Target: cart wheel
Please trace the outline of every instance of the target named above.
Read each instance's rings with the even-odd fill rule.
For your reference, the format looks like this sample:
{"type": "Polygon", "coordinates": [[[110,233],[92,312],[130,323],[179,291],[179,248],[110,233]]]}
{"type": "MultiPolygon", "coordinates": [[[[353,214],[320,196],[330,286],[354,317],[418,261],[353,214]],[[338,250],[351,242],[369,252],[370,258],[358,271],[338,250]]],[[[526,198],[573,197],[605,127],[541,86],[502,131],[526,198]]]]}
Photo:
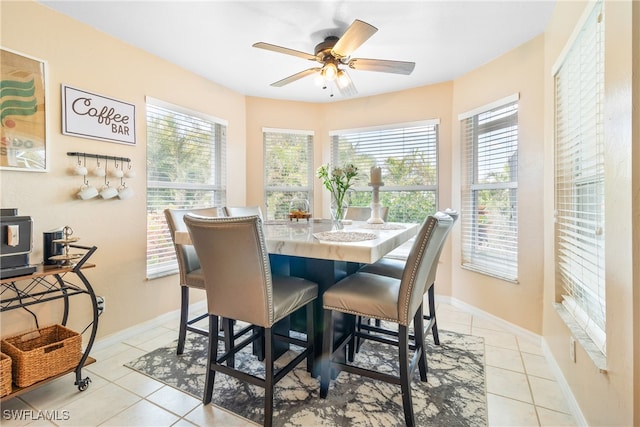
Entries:
{"type": "Polygon", "coordinates": [[[88,377],[79,382],[78,386],[78,390],[81,391],[83,391],[87,389],[91,381],[92,380],[88,377]]]}

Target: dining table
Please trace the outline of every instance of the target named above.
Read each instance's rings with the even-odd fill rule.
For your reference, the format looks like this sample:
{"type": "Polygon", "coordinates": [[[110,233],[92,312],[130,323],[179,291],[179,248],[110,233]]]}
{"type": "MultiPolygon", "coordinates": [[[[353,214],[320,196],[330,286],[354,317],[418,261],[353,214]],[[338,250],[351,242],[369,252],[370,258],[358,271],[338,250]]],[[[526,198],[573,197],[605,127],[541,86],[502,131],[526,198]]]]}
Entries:
{"type": "MultiPolygon", "coordinates": [[[[337,227],[333,221],[324,219],[264,220],[263,227],[267,250],[269,254],[272,274],[302,277],[318,284],[318,297],[314,306],[315,346],[315,354],[318,359],[322,352],[323,318],[322,296],[325,291],[344,277],[355,272],[364,264],[373,263],[405,243],[416,235],[419,225],[415,223],[393,223],[371,224],[365,221],[344,221],[337,227]]],[[[283,333],[290,331],[304,331],[305,311],[300,311],[277,325],[276,332],[283,333]]],[[[177,244],[192,244],[187,231],[177,231],[174,237],[177,244]]],[[[339,320],[334,322],[337,328],[344,330],[350,326],[339,320]]],[[[278,354],[285,352],[288,347],[286,343],[276,348],[278,354]]],[[[339,330],[336,332],[336,341],[340,336],[339,330]]],[[[317,367],[314,365],[314,374],[317,375],[317,367]]]]}

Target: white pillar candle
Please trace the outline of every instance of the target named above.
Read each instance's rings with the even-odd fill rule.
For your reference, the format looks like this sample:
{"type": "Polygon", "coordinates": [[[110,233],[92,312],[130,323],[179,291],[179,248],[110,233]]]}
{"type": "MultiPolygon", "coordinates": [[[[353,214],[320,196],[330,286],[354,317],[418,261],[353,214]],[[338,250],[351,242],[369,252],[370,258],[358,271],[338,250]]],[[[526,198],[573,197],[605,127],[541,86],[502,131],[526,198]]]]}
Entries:
{"type": "Polygon", "coordinates": [[[381,174],[381,168],[377,166],[372,166],[370,172],[370,176],[371,174],[370,180],[371,184],[380,184],[382,183],[381,174]]]}

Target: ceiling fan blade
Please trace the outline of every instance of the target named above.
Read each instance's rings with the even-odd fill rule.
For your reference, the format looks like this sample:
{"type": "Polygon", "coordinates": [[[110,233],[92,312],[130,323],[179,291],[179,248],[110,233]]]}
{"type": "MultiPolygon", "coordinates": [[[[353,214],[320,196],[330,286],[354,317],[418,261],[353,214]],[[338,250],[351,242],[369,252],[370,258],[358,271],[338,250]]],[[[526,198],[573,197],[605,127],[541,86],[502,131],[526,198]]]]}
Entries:
{"type": "Polygon", "coordinates": [[[415,63],[411,62],[388,60],[354,58],[347,63],[349,67],[356,70],[372,71],[401,74],[407,75],[411,74],[415,67],[415,63]]]}
{"type": "Polygon", "coordinates": [[[288,84],[314,73],[322,71],[320,67],[312,68],[297,73],[278,81],[271,84],[271,86],[277,87],[281,87],[288,84]]]}
{"type": "Polygon", "coordinates": [[[356,19],[347,29],[345,32],[336,43],[331,51],[332,55],[337,58],[345,58],[349,56],[378,30],[377,28],[365,22],[356,19]]]}
{"type": "Polygon", "coordinates": [[[315,61],[316,59],[315,55],[314,55],[296,50],[279,46],[263,42],[258,42],[251,45],[254,47],[263,49],[294,56],[309,60],[315,61]]]}
{"type": "Polygon", "coordinates": [[[341,70],[342,75],[339,75],[336,81],[336,85],[340,92],[343,97],[355,96],[357,94],[357,90],[353,82],[348,74],[345,70],[341,70]]]}

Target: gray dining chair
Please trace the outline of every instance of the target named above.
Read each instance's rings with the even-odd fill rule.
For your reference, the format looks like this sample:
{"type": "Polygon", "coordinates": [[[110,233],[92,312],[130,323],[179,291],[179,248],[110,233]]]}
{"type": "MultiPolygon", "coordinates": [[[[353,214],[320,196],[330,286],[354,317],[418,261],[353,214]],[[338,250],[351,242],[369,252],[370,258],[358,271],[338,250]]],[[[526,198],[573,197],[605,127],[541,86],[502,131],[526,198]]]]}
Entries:
{"type": "Polygon", "coordinates": [[[272,426],[274,386],[290,371],[306,358],[308,372],[312,371],[314,360],[314,311],[313,306],[318,294],[318,287],[316,283],[297,277],[272,275],[263,231],[262,220],[256,215],[247,217],[205,218],[186,215],[184,219],[197,254],[202,263],[209,315],[209,346],[203,404],[211,403],[216,372],[220,372],[265,389],[264,414],[264,426],[272,426]],[[231,358],[249,344],[264,342],[264,378],[225,364],[231,358]],[[218,352],[218,339],[215,333],[219,327],[219,318],[227,318],[253,325],[250,336],[238,337],[242,341],[234,342],[221,356],[218,352]],[[272,328],[276,323],[301,308],[306,308],[306,336],[305,340],[286,335],[278,335],[272,328]],[[303,349],[285,365],[277,370],[274,364],[274,339],[293,344],[303,349]]]}
{"type": "MultiPolygon", "coordinates": [[[[438,264],[436,262],[432,267],[425,284],[425,293],[427,294],[428,312],[424,314],[424,319],[428,321],[426,331],[431,331],[435,344],[440,346],[435,305],[435,278],[437,271],[438,264]]],[[[360,271],[364,272],[392,277],[399,279],[401,278],[405,267],[406,261],[401,259],[388,257],[384,257],[372,264],[368,264],[363,266],[360,271]]],[[[444,215],[448,215],[453,221],[449,232],[459,217],[458,211],[447,208],[442,212],[438,212],[434,215],[437,217],[444,215]]],[[[438,258],[447,240],[448,232],[443,237],[440,243],[438,255],[438,258]]],[[[358,326],[362,325],[359,321],[358,326]]]]}
{"type": "MultiPolygon", "coordinates": [[[[364,221],[368,220],[371,216],[371,207],[349,206],[345,215],[345,219],[356,221],[364,221]]],[[[388,207],[380,207],[380,217],[383,221],[387,222],[388,212],[388,207]]]]}
{"type": "Polygon", "coordinates": [[[258,215],[263,220],[263,215],[260,206],[225,206],[224,211],[225,209],[226,216],[230,217],[245,216],[258,215]]]}
{"type": "Polygon", "coordinates": [[[420,381],[427,382],[427,365],[423,319],[423,303],[424,285],[439,259],[441,242],[445,238],[453,224],[453,219],[445,214],[428,216],[421,226],[405,264],[401,279],[359,271],[343,279],[327,290],[323,295],[324,323],[320,397],[325,399],[328,395],[332,370],[343,371],[395,384],[401,387],[404,414],[407,427],[415,425],[410,383],[416,367],[420,370],[420,381]],[[353,365],[344,355],[344,347],[354,341],[354,337],[382,342],[397,346],[398,352],[399,375],[394,375],[368,367],[353,365]],[[395,337],[382,337],[363,330],[351,329],[334,344],[333,319],[334,311],[350,315],[376,319],[399,325],[395,337]],[[411,347],[409,328],[412,322],[414,332],[411,347]]]}
{"type": "Polygon", "coordinates": [[[164,213],[174,246],[179,272],[179,281],[181,292],[181,298],[179,332],[177,350],[178,355],[183,354],[186,338],[187,331],[196,333],[202,335],[208,335],[208,330],[194,325],[198,322],[206,318],[208,314],[206,312],[189,320],[189,305],[190,289],[198,289],[204,291],[204,278],[198,258],[192,245],[184,245],[176,243],[175,236],[176,231],[188,231],[183,221],[183,216],[189,213],[202,216],[211,217],[217,217],[225,214],[220,207],[206,207],[206,208],[184,209],[165,209],[164,213]]]}

